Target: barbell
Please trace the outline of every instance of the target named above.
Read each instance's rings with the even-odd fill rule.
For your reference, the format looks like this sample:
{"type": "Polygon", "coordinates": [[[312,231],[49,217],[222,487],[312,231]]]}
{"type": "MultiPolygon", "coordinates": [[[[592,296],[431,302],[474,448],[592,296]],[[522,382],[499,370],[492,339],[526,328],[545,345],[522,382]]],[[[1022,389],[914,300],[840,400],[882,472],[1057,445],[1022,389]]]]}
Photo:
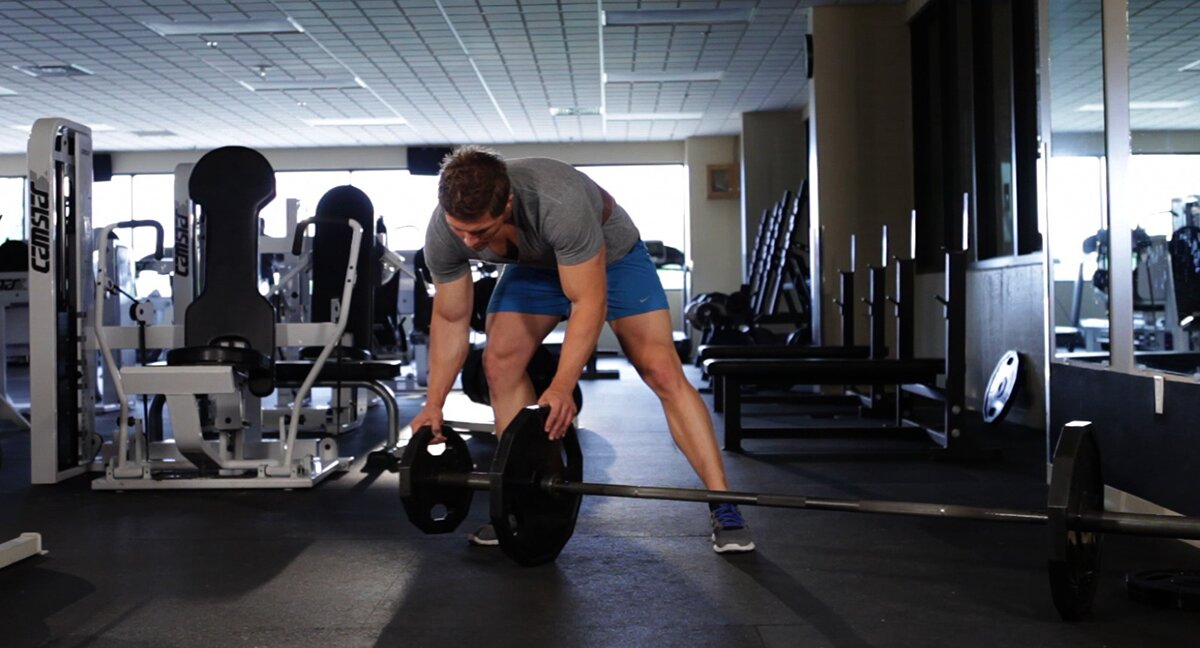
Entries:
{"type": "Polygon", "coordinates": [[[465,440],[452,430],[442,430],[446,442],[440,454],[432,453],[433,430],[421,427],[406,447],[399,469],[402,502],[408,518],[425,533],[451,533],[467,517],[475,490],[490,490],[490,517],[503,552],[521,565],[532,566],[554,561],[573,534],[580,504],[584,495],[698,502],[729,502],[741,505],[970,520],[1048,526],[1050,538],[1048,572],[1054,604],[1063,620],[1078,620],[1089,614],[1096,591],[1101,541],[1105,533],[1200,540],[1200,518],[1103,511],[1103,486],[1099,454],[1089,422],[1071,422],[1064,427],[1053,460],[1047,510],[1043,511],[907,501],[855,499],[582,482],[582,452],[573,427],[562,440],[550,441],[543,430],[548,409],[532,407],[523,409],[503,433],[490,472],[475,472],[465,440]]]}

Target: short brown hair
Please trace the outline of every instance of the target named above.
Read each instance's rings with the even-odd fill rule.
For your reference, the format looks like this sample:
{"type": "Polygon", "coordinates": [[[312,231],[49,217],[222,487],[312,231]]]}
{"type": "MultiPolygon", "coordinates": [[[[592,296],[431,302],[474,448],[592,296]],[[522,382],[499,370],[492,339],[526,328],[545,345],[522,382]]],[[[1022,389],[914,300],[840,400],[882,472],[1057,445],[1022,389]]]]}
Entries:
{"type": "Polygon", "coordinates": [[[477,146],[462,146],[453,151],[443,160],[439,182],[438,193],[439,204],[445,212],[460,220],[469,222],[480,219],[485,215],[498,215],[504,211],[511,190],[506,165],[497,153],[486,148],[477,146]]]}

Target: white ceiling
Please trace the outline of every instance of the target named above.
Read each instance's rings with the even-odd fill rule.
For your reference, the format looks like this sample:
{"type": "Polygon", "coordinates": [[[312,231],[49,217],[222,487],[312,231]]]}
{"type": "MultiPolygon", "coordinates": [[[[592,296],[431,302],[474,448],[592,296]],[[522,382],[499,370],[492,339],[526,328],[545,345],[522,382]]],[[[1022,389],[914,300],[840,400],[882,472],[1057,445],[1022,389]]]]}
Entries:
{"type": "Polygon", "coordinates": [[[97,150],[115,151],[208,148],[232,143],[266,147],[681,140],[690,136],[738,133],[742,112],[800,108],[806,99],[805,58],[806,6],[839,3],[787,0],[249,0],[50,0],[0,1],[0,86],[17,94],[0,97],[0,153],[23,153],[27,134],[18,129],[43,116],[64,116],[87,124],[113,127],[94,135],[97,150]],[[679,8],[754,8],[750,23],[600,27],[600,11],[679,8]],[[159,36],[142,22],[290,18],[304,30],[293,34],[159,36]],[[703,72],[720,71],[720,81],[601,82],[602,72],[703,72]],[[312,127],[303,118],[400,117],[408,122],[400,126],[312,127]],[[242,83],[314,82],[347,84],[357,76],[364,88],[252,91],[242,83]],[[93,72],[92,76],[34,79],[13,66],[75,64],[93,72]],[[621,113],[700,113],[700,119],[617,120],[621,113]],[[604,108],[608,116],[553,117],[550,107],[604,108]]]}
{"type": "MultiPolygon", "coordinates": [[[[1139,131],[1200,130],[1200,63],[1194,70],[1179,70],[1200,59],[1200,0],[1129,0],[1129,85],[1132,128],[1139,131]]],[[[1051,56],[1050,64],[1052,127],[1054,131],[1103,132],[1103,110],[1080,110],[1086,106],[1094,108],[1103,104],[1101,0],[1050,0],[1048,12],[1051,56]]]]}

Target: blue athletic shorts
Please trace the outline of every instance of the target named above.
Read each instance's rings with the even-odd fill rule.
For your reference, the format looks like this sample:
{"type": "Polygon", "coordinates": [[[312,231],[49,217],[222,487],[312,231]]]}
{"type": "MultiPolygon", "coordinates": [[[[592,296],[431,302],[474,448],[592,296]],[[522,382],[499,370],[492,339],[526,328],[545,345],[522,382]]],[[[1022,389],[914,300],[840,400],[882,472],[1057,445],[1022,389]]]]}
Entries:
{"type": "MultiPolygon", "coordinates": [[[[606,268],[607,294],[607,320],[611,321],[633,315],[670,308],[654,265],[643,242],[639,241],[628,254],[606,268]]],[[[506,266],[489,301],[488,312],[514,312],[568,317],[570,313],[570,302],[563,292],[557,270],[516,264],[506,266]]]]}

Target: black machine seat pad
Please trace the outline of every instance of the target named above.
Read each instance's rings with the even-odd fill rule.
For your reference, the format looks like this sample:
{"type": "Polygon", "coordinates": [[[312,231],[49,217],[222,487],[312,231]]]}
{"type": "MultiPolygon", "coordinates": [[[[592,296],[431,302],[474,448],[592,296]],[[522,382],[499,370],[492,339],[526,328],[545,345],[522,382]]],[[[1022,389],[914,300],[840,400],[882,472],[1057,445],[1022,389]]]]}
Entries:
{"type": "Polygon", "coordinates": [[[166,357],[168,366],[229,365],[235,369],[247,372],[249,379],[248,385],[251,393],[260,397],[265,396],[273,391],[272,379],[274,363],[273,358],[248,347],[224,346],[192,346],[168,350],[166,357]]]}
{"type": "MultiPolygon", "coordinates": [[[[322,383],[360,381],[391,381],[400,375],[401,363],[389,361],[363,361],[335,362],[331,360],[324,365],[316,381],[322,383]]],[[[295,385],[303,383],[314,363],[302,361],[284,361],[275,364],[277,383],[295,385]]]]}
{"type": "MultiPolygon", "coordinates": [[[[331,363],[339,359],[353,361],[368,361],[373,359],[372,353],[368,349],[357,347],[351,347],[340,345],[334,347],[327,361],[331,363]]],[[[315,360],[323,350],[324,347],[317,346],[303,347],[300,352],[300,358],[306,360],[315,360]]]]}
{"type": "Polygon", "coordinates": [[[943,359],[810,359],[716,359],[705,361],[704,366],[707,373],[715,377],[733,377],[753,382],[786,381],[798,384],[925,384],[934,382],[939,374],[944,373],[945,363],[943,359]]]}
{"type": "Polygon", "coordinates": [[[166,357],[168,365],[173,366],[206,365],[231,365],[240,369],[266,371],[271,371],[272,358],[252,349],[245,347],[223,346],[192,346],[169,350],[166,357]]]}

